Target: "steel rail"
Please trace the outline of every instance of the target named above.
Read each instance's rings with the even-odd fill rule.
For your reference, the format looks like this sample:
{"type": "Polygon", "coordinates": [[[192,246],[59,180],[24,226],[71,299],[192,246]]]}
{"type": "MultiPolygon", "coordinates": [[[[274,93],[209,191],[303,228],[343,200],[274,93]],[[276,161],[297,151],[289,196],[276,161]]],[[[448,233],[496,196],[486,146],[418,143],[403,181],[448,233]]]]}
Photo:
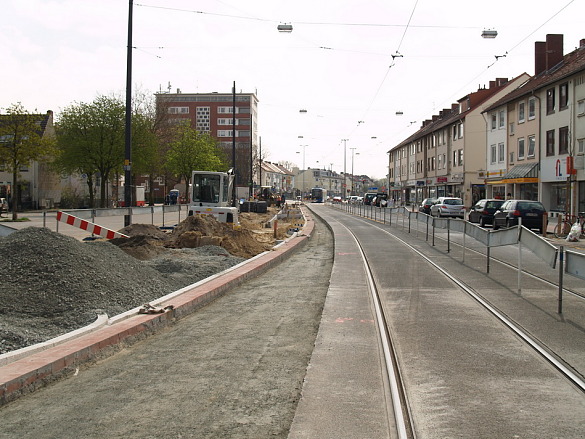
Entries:
{"type": "Polygon", "coordinates": [[[384,356],[385,368],[387,372],[387,377],[390,390],[390,395],[394,416],[394,422],[396,427],[398,439],[411,439],[415,438],[414,428],[403,383],[400,372],[397,357],[385,315],[383,310],[379,293],[370,265],[359,240],[355,234],[346,226],[338,221],[341,226],[345,228],[355,241],[362,259],[366,276],[369,291],[375,311],[376,323],[384,356]]]}

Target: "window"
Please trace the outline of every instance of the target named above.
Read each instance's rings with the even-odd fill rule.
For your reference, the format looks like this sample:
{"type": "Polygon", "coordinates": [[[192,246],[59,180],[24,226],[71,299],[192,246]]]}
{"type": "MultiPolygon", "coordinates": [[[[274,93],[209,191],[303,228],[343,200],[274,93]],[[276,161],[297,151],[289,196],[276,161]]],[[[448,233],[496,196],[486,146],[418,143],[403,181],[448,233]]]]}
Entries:
{"type": "Polygon", "coordinates": [[[442,155],[443,159],[443,167],[444,169],[447,168],[446,154],[444,154],[442,155]]]}
{"type": "Polygon", "coordinates": [[[525,139],[523,138],[519,138],[518,141],[518,156],[517,154],[518,160],[520,160],[524,159],[525,155],[525,139]]]}
{"type": "Polygon", "coordinates": [[[535,156],[535,136],[533,135],[528,137],[528,157],[530,158],[535,156]]]}
{"type": "Polygon", "coordinates": [[[580,154],[584,154],[585,152],[585,139],[582,138],[577,140],[577,153],[580,154]]]}
{"type": "Polygon", "coordinates": [[[501,129],[505,127],[505,114],[504,110],[500,110],[498,116],[498,128],[501,129]]]}
{"type": "Polygon", "coordinates": [[[546,156],[554,156],[555,154],[555,132],[554,130],[550,130],[546,132],[546,156]]]}
{"type": "Polygon", "coordinates": [[[580,116],[585,115],[585,100],[579,100],[577,104],[577,114],[580,116]]]}
{"type": "Polygon", "coordinates": [[[432,157],[431,160],[431,170],[435,170],[435,164],[436,162],[435,157],[432,157]]]}
{"type": "Polygon", "coordinates": [[[536,98],[532,97],[528,99],[528,119],[531,120],[535,118],[536,114],[536,98]]]}
{"type": "Polygon", "coordinates": [[[497,152],[496,145],[494,144],[490,146],[490,162],[491,164],[495,164],[497,160],[497,152]]]}
{"type": "Polygon", "coordinates": [[[169,107],[168,109],[168,113],[171,114],[188,114],[189,112],[189,107],[169,107]]]}
{"type": "Polygon", "coordinates": [[[457,125],[453,125],[453,140],[457,139],[457,125]]]}
{"type": "Polygon", "coordinates": [[[509,161],[510,163],[514,163],[514,152],[510,152],[509,155],[509,161]]]}
{"type": "Polygon", "coordinates": [[[442,169],[442,155],[438,155],[437,162],[437,169],[442,169]]]}
{"type": "Polygon", "coordinates": [[[509,125],[509,134],[510,136],[514,136],[515,132],[515,127],[514,122],[510,122],[509,125]]]}
{"type": "Polygon", "coordinates": [[[458,126],[459,131],[458,135],[459,133],[459,138],[463,138],[463,133],[464,125],[463,123],[459,123],[458,126]]]}
{"type": "Polygon", "coordinates": [[[494,130],[497,128],[497,116],[494,112],[491,116],[491,129],[494,130]]]}
{"type": "Polygon", "coordinates": [[[568,105],[568,83],[564,83],[559,86],[559,110],[563,110],[567,109],[568,105]]]}
{"type": "Polygon", "coordinates": [[[518,104],[518,123],[524,123],[525,121],[525,102],[523,101],[518,104]]]}
{"type": "Polygon", "coordinates": [[[499,163],[503,163],[505,160],[505,147],[504,143],[499,143],[498,146],[498,161],[499,163]]]}
{"type": "Polygon", "coordinates": [[[231,118],[219,118],[217,124],[223,126],[231,126],[233,122],[231,118]]]}
{"type": "Polygon", "coordinates": [[[218,137],[233,137],[233,131],[231,130],[218,130],[218,137]]]}
{"type": "Polygon", "coordinates": [[[547,90],[546,95],[546,106],[547,114],[551,114],[555,112],[555,90],[556,89],[552,88],[547,90]]]}
{"type": "Polygon", "coordinates": [[[568,154],[569,152],[569,132],[568,127],[563,127],[559,128],[559,155],[562,154],[568,154]]]}
{"type": "Polygon", "coordinates": [[[463,166],[463,149],[459,149],[458,152],[458,164],[459,166],[463,166]]]}

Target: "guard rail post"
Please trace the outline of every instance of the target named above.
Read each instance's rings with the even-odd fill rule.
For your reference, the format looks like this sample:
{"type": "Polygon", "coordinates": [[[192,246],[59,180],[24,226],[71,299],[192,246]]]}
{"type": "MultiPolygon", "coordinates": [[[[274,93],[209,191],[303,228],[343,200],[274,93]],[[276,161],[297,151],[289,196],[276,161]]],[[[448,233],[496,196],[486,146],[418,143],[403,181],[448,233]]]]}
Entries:
{"type": "Polygon", "coordinates": [[[521,285],[522,265],[522,243],[521,239],[522,227],[522,219],[520,216],[518,219],[518,286],[517,288],[518,294],[521,294],[521,285]]]}
{"type": "Polygon", "coordinates": [[[432,223],[432,245],[434,248],[435,244],[435,219],[433,216],[432,223]]]}
{"type": "Polygon", "coordinates": [[[447,253],[451,252],[450,251],[450,218],[447,218],[447,253]]]}
{"type": "Polygon", "coordinates": [[[486,269],[486,273],[488,273],[489,275],[490,269],[490,247],[491,235],[492,231],[488,232],[487,240],[486,257],[486,262],[487,266],[486,269]]]}
{"type": "Polygon", "coordinates": [[[561,245],[559,248],[559,265],[558,300],[558,313],[562,315],[563,288],[563,282],[564,260],[564,246],[561,245]]]}

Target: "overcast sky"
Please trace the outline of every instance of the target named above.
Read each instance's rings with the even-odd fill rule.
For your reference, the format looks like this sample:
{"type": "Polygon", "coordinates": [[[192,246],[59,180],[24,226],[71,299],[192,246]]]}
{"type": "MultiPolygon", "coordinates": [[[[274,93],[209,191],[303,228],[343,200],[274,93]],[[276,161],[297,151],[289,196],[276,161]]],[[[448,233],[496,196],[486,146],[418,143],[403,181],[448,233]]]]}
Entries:
{"type": "MultiPolygon", "coordinates": [[[[544,41],[548,33],[563,33],[565,53],[572,51],[585,36],[585,0],[492,0],[488,2],[457,0],[143,0],[134,2],[132,87],[150,93],[179,89],[184,93],[230,92],[234,80],[238,91],[256,93],[259,99],[259,129],[263,150],[269,152],[268,160],[292,162],[302,166],[304,145],[306,166],[351,172],[353,154],[354,173],[380,178],[387,174],[387,151],[418,129],[423,121],[497,77],[513,78],[524,72],[534,74],[534,41],[544,41]],[[294,28],[291,34],[278,33],[277,25],[289,22],[294,28]],[[496,39],[482,39],[483,29],[498,30],[496,39]],[[345,163],[342,139],[347,139],[345,163]]],[[[53,110],[58,118],[61,109],[78,102],[91,102],[98,94],[125,96],[128,23],[128,0],[0,0],[0,60],[0,109],[20,101],[30,112],[53,110]]]]}

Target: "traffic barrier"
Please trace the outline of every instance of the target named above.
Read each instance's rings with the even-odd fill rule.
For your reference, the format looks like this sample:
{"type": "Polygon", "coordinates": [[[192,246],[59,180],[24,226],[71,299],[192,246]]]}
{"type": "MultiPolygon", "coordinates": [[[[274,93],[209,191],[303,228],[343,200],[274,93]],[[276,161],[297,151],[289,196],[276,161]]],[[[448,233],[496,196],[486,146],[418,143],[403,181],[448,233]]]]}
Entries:
{"type": "Polygon", "coordinates": [[[91,222],[84,220],[72,215],[59,211],[57,214],[57,221],[65,222],[70,225],[87,231],[93,234],[109,239],[124,237],[128,238],[128,236],[103,227],[91,222]]]}

